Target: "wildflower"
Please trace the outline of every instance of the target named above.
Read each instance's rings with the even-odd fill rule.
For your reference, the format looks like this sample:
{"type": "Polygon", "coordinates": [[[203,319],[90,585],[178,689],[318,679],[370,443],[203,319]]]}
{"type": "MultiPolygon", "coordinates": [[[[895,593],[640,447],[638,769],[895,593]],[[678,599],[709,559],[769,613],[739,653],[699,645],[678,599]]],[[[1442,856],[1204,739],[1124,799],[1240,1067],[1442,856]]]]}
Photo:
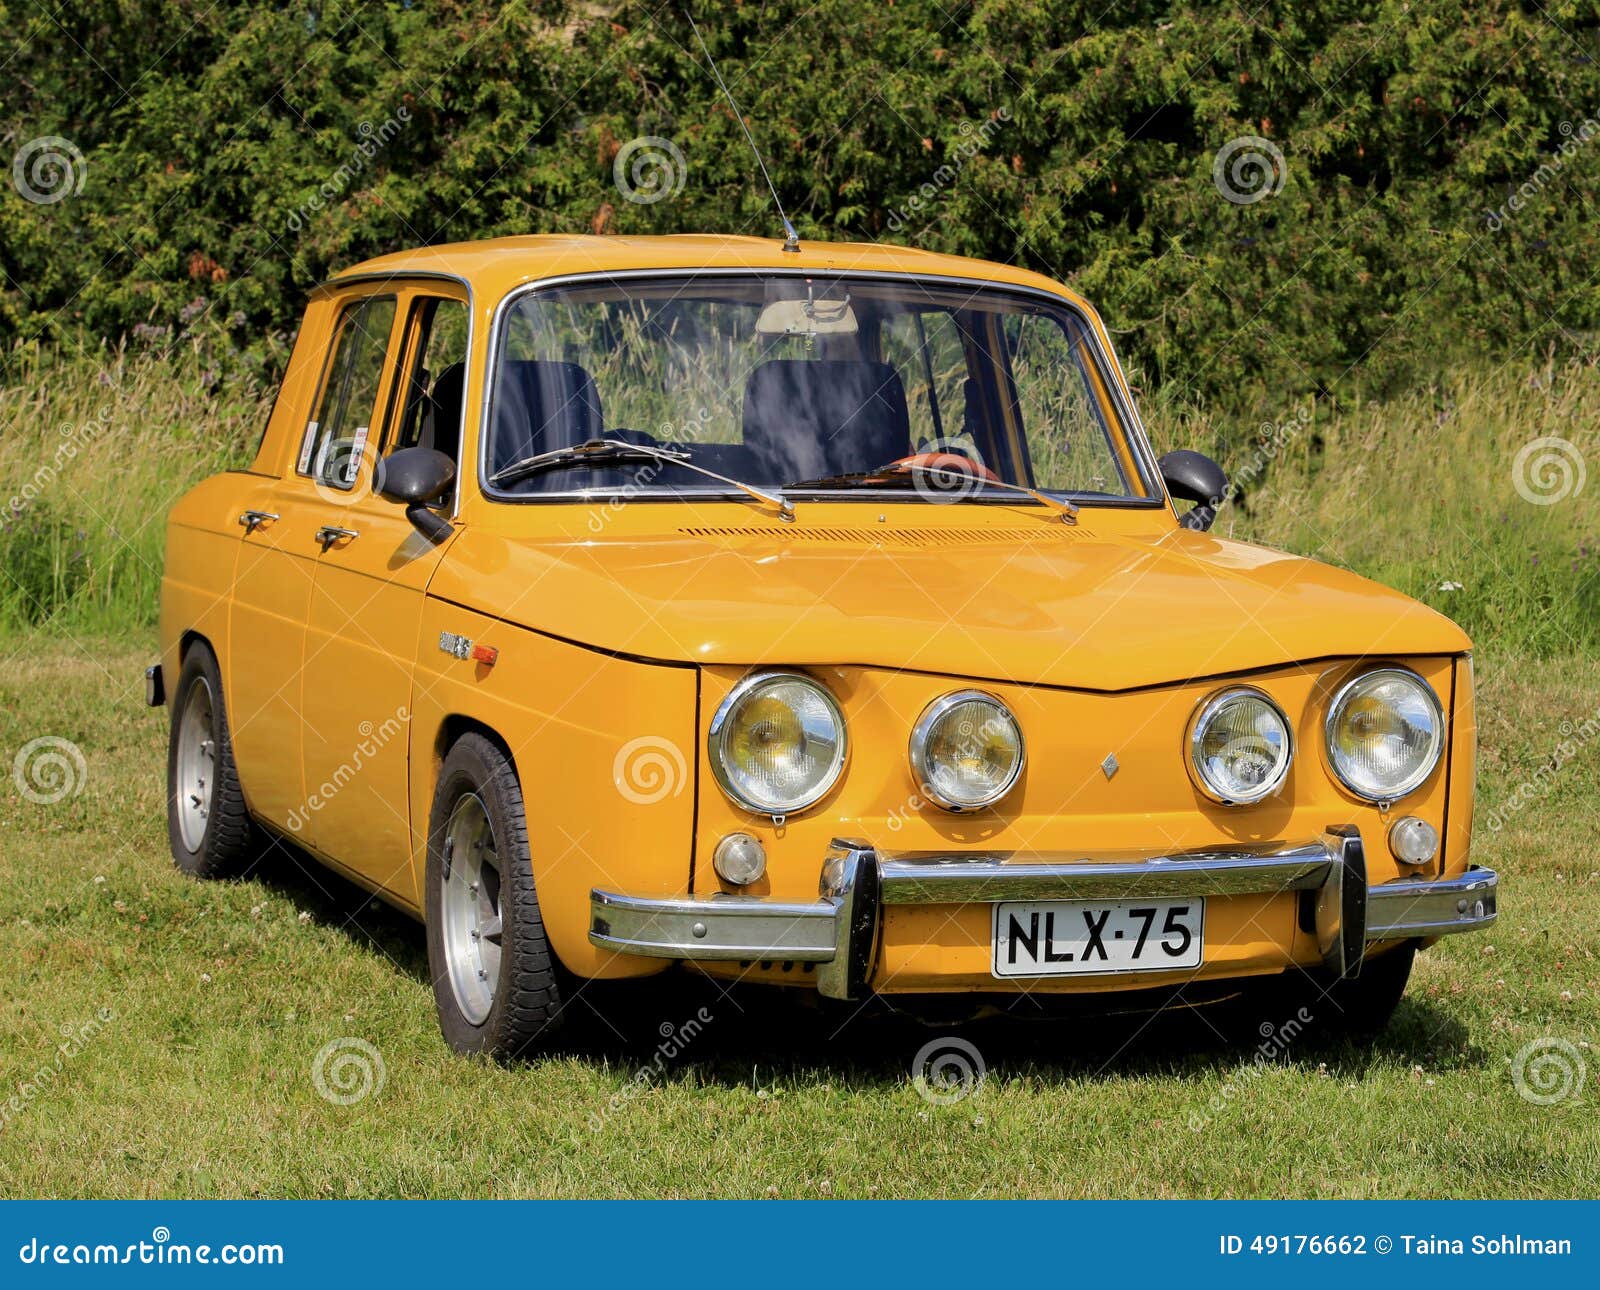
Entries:
{"type": "Polygon", "coordinates": [[[1438,590],[1441,592],[1451,592],[1458,591],[1463,589],[1463,584],[1457,581],[1447,580],[1439,583],[1438,590]]]}

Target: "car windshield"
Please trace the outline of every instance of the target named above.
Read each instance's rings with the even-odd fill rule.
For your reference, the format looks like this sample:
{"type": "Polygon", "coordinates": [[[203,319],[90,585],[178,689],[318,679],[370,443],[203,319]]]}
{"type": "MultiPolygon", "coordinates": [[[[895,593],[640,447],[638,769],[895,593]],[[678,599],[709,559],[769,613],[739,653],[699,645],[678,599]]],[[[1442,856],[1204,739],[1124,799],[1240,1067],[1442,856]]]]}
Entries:
{"type": "Polygon", "coordinates": [[[512,498],[588,491],[696,495],[728,493],[717,481],[666,460],[577,454],[552,468],[512,469],[539,455],[600,440],[676,450],[698,465],[746,484],[798,494],[880,490],[937,481],[905,492],[938,500],[956,477],[961,498],[1017,502],[1014,484],[1094,504],[1156,497],[1110,392],[1113,378],[1085,319],[1067,304],[1031,294],[914,278],[849,278],[752,271],[733,275],[627,278],[533,290],[506,308],[498,338],[483,473],[491,494],[512,498]]]}

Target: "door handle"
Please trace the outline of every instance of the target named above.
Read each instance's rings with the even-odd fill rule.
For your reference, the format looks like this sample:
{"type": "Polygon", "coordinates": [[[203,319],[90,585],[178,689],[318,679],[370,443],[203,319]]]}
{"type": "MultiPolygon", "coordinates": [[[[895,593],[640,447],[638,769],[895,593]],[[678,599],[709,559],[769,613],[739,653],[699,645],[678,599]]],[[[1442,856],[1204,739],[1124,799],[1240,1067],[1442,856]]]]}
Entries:
{"type": "Polygon", "coordinates": [[[342,539],[353,540],[359,537],[359,532],[355,530],[331,525],[323,525],[316,532],[316,539],[325,550],[335,542],[342,539]]]}
{"type": "Polygon", "coordinates": [[[246,537],[250,535],[257,528],[267,523],[278,521],[280,514],[258,510],[250,509],[243,512],[238,518],[238,523],[245,528],[246,537]]]}

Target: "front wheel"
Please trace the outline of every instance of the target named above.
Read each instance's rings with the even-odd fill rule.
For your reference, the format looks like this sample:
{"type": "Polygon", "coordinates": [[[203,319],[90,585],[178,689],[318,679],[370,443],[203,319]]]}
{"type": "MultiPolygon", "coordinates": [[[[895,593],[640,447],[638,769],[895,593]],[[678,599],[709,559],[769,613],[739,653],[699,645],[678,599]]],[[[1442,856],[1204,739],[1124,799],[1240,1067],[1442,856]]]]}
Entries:
{"type": "Polygon", "coordinates": [[[1365,960],[1356,978],[1335,979],[1323,970],[1303,971],[1291,968],[1282,980],[1278,994],[1287,1017],[1294,1016],[1305,1027],[1326,1038],[1343,1037],[1365,1042],[1376,1038],[1388,1025],[1403,996],[1414,961],[1415,943],[1407,943],[1365,960]]]}
{"type": "Polygon", "coordinates": [[[514,768],[503,750],[484,736],[471,732],[454,743],[442,766],[431,812],[425,881],[425,913],[430,970],[441,1031],[452,1048],[464,1054],[484,1053],[502,1061],[522,1056],[551,1035],[559,1024],[561,1005],[557,966],[547,941],[533,883],[523,800],[514,768]]]}

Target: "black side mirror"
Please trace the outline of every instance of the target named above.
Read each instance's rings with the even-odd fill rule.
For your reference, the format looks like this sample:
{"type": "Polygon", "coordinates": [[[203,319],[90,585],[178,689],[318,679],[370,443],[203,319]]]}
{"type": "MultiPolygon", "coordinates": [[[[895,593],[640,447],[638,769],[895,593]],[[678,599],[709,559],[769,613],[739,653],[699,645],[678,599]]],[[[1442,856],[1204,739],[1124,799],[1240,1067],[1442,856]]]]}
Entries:
{"type": "Polygon", "coordinates": [[[1217,510],[1226,497],[1228,486],[1226,475],[1220,466],[1206,455],[1190,450],[1175,450],[1160,458],[1159,465],[1163,480],[1172,496],[1197,503],[1194,509],[1179,519],[1182,526],[1199,531],[1208,530],[1215,521],[1217,510]]]}
{"type": "Polygon", "coordinates": [[[455,464],[446,453],[422,447],[398,449],[377,462],[374,477],[374,490],[386,499],[406,506],[406,517],[420,533],[435,543],[442,542],[453,531],[450,523],[428,509],[427,503],[437,500],[449,491],[455,482],[455,464]]]}

